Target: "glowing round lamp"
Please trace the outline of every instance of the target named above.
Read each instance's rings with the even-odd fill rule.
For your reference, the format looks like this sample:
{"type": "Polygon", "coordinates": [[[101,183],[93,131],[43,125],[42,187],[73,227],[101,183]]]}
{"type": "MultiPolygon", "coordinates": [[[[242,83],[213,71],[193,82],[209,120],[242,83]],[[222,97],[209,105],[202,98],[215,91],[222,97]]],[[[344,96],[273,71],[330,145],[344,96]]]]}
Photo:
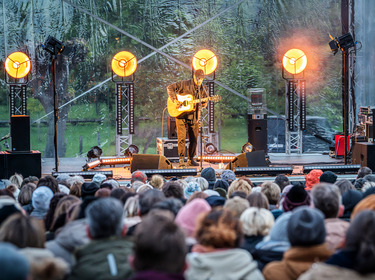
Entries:
{"type": "Polygon", "coordinates": [[[25,53],[19,52],[14,52],[7,57],[5,61],[5,69],[9,76],[13,77],[14,78],[19,79],[24,77],[27,76],[31,69],[31,63],[29,58],[25,53]]]}
{"type": "Polygon", "coordinates": [[[204,71],[205,75],[208,75],[212,73],[216,70],[218,64],[218,60],[216,56],[212,51],[205,49],[199,51],[193,56],[192,63],[194,70],[202,69],[204,71]]]}
{"type": "Polygon", "coordinates": [[[298,49],[289,49],[285,54],[283,58],[283,66],[286,71],[292,74],[298,74],[302,72],[306,68],[307,64],[307,58],[305,54],[302,50],[298,49]]]}
{"type": "Polygon", "coordinates": [[[131,53],[126,51],[124,51],[117,53],[113,58],[111,64],[112,69],[115,74],[121,77],[126,77],[131,75],[136,71],[137,65],[137,60],[135,56],[131,53]]]}

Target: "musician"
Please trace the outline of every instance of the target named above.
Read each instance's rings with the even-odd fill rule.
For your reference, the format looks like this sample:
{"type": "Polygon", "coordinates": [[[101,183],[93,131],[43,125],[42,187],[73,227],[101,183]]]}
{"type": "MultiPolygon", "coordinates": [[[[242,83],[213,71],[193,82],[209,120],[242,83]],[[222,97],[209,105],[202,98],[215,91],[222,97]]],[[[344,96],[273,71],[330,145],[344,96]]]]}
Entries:
{"type": "MultiPolygon", "coordinates": [[[[176,118],[176,123],[178,142],[179,166],[181,168],[185,167],[185,147],[186,129],[187,129],[189,140],[189,145],[187,162],[187,166],[197,166],[199,165],[194,159],[196,152],[199,124],[199,103],[195,105],[195,110],[190,112],[184,113],[176,118]]],[[[171,84],[167,87],[168,94],[170,98],[178,107],[182,104],[177,99],[176,94],[183,95],[191,94],[195,99],[199,99],[199,90],[201,94],[201,98],[207,97],[207,88],[202,84],[205,77],[204,73],[202,69],[199,69],[195,71],[192,79],[188,80],[179,81],[175,83],[171,84]]],[[[202,107],[206,107],[208,102],[202,103],[202,107]]]]}

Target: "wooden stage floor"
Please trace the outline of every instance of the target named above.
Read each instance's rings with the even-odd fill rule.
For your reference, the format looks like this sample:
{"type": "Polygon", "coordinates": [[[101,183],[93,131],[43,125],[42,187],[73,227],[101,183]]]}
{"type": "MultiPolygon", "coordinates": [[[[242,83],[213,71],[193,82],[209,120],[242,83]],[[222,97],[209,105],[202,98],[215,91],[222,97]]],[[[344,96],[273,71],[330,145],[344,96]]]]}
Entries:
{"type": "MultiPolygon", "coordinates": [[[[329,155],[321,154],[293,154],[289,155],[282,153],[270,153],[269,157],[271,164],[270,166],[276,167],[279,166],[289,166],[312,165],[344,165],[344,159],[337,159],[329,157],[329,155]]],[[[86,158],[76,157],[78,158],[59,158],[59,172],[79,172],[83,170],[83,167],[86,163],[86,158]]],[[[97,167],[89,171],[113,171],[113,178],[120,181],[126,182],[130,181],[131,177],[130,169],[129,165],[124,165],[113,167],[107,166],[97,167]]],[[[54,170],[55,164],[54,158],[44,158],[42,161],[42,174],[45,175],[51,174],[54,170]]],[[[218,179],[222,172],[226,165],[227,164],[220,164],[203,162],[203,168],[210,167],[215,169],[218,179]]],[[[268,179],[272,179],[275,177],[262,177],[257,179],[255,177],[250,180],[255,181],[265,181],[268,179]]],[[[292,180],[304,181],[303,175],[298,176],[291,176],[292,180]]],[[[349,179],[356,178],[352,175],[340,175],[339,178],[347,178],[349,179]]],[[[178,163],[176,162],[172,162],[173,168],[178,168],[178,163]]],[[[199,175],[200,166],[197,169],[199,175]]]]}

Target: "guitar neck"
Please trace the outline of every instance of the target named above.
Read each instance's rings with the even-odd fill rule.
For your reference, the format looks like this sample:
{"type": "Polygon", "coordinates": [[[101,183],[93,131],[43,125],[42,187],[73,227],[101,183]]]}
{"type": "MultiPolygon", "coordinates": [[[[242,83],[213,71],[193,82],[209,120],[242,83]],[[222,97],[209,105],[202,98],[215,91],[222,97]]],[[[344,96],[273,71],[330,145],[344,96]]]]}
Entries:
{"type": "Polygon", "coordinates": [[[196,99],[192,101],[191,102],[195,104],[195,103],[199,103],[201,99],[202,102],[204,102],[208,101],[212,99],[212,97],[206,97],[208,98],[196,99]]]}

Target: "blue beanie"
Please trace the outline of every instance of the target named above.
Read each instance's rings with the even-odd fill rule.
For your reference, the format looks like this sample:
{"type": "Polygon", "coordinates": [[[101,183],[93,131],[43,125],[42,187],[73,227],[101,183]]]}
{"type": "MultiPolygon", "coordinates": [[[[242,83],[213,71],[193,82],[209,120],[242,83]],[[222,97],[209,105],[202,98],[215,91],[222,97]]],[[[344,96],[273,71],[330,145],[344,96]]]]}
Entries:
{"type": "Polygon", "coordinates": [[[27,258],[17,251],[17,248],[11,244],[7,243],[0,243],[0,259],[1,267],[0,280],[17,279],[27,279],[29,275],[30,270],[30,266],[28,262],[27,258]]]}
{"type": "Polygon", "coordinates": [[[194,192],[200,192],[201,190],[198,185],[197,182],[193,181],[192,181],[188,183],[187,187],[185,187],[184,191],[184,195],[187,200],[194,192]]]}
{"type": "Polygon", "coordinates": [[[52,198],[54,195],[51,189],[45,186],[40,186],[34,190],[32,197],[32,205],[34,209],[45,211],[48,211],[49,209],[50,202],[52,198]]]}

